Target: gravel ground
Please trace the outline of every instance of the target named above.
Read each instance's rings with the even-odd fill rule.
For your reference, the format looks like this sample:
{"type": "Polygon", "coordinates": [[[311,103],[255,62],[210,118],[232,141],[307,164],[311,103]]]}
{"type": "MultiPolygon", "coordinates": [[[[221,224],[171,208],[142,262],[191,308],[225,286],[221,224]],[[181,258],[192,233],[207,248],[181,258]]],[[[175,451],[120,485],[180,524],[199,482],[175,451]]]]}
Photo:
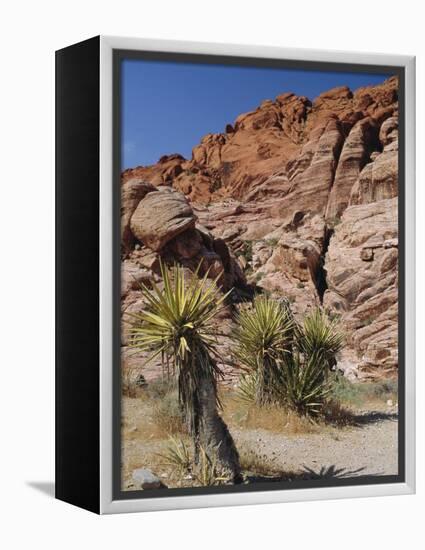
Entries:
{"type": "Polygon", "coordinates": [[[363,412],[359,417],[360,426],[336,430],[322,434],[309,434],[293,436],[287,436],[276,434],[263,430],[241,430],[233,432],[238,446],[243,444],[256,449],[257,454],[276,457],[273,464],[283,471],[293,471],[303,473],[308,477],[348,477],[368,475],[396,475],[398,471],[398,422],[396,413],[363,412]]]}
{"type": "MultiPolygon", "coordinates": [[[[398,467],[398,427],[397,412],[393,407],[372,411],[357,411],[357,425],[343,428],[330,428],[318,433],[311,433],[287,435],[264,430],[230,427],[238,449],[252,451],[258,456],[264,456],[272,461],[274,473],[271,477],[276,478],[276,472],[281,472],[284,478],[300,477],[304,479],[319,478],[337,478],[371,475],[396,475],[398,467]]],[[[163,452],[167,445],[167,438],[149,437],[150,425],[148,411],[136,399],[125,399],[124,414],[125,419],[122,444],[123,490],[135,490],[131,477],[133,469],[142,467],[150,469],[168,485],[175,486],[175,483],[167,483],[167,473],[160,465],[157,453],[163,452]]]]}

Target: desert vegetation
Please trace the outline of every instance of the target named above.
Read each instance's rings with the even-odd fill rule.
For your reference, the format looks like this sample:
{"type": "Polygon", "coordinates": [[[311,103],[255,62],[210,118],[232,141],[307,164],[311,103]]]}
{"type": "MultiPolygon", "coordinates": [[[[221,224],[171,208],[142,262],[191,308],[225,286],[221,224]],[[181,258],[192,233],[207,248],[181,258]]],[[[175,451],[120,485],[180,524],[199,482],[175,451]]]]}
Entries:
{"type": "Polygon", "coordinates": [[[240,115],[220,133],[204,135],[188,160],[180,154],[162,155],[155,164],[122,171],[121,206],[121,250],[122,484],[125,489],[249,483],[262,479],[284,479],[397,474],[398,278],[398,79],[392,76],[380,84],[351,91],[346,85],[324,92],[313,101],[288,92],[261,103],[257,109],[240,115]]]}
{"type": "Polygon", "coordinates": [[[217,364],[216,338],[210,322],[216,316],[229,293],[221,295],[216,284],[221,274],[214,280],[208,281],[209,270],[201,279],[197,277],[200,265],[186,286],[184,270],[177,266],[171,272],[161,262],[161,271],[163,282],[163,291],[153,284],[153,291],[142,284],[142,292],[147,304],[146,309],[135,316],[134,324],[131,330],[131,346],[152,353],[147,362],[160,354],[162,359],[172,366],[171,374],[167,371],[168,383],[170,377],[175,378],[178,396],[178,400],[187,430],[193,441],[194,462],[198,465],[201,471],[205,471],[208,463],[215,471],[219,468],[226,479],[237,480],[240,475],[239,457],[235,445],[228,429],[218,412],[221,407],[217,392],[217,380],[221,374],[217,364]]]}
{"type": "Polygon", "coordinates": [[[248,482],[251,475],[290,477],[290,473],[277,469],[275,454],[260,453],[251,444],[235,442],[231,432],[257,429],[284,434],[316,434],[356,425],[356,418],[350,407],[366,397],[379,399],[397,391],[394,384],[388,383],[360,391],[333,370],[343,343],[338,320],[331,320],[323,309],[317,307],[297,322],[287,301],[260,294],[235,308],[232,334],[232,365],[240,374],[232,388],[222,384],[223,373],[219,366],[218,336],[213,321],[228,302],[231,291],[223,292],[218,283],[221,274],[211,281],[208,270],[203,277],[199,276],[200,267],[187,278],[181,266],[160,264],[162,285],[140,286],[146,305],[144,311],[131,315],[130,346],[140,352],[147,352],[146,364],[159,357],[162,365],[160,377],[150,383],[140,383],[140,377],[134,380],[130,392],[127,380],[123,388],[129,399],[139,402],[142,409],[148,411],[150,421],[138,435],[159,442],[159,449],[151,453],[146,466],[163,472],[167,479],[167,486],[201,486],[248,482]]]}

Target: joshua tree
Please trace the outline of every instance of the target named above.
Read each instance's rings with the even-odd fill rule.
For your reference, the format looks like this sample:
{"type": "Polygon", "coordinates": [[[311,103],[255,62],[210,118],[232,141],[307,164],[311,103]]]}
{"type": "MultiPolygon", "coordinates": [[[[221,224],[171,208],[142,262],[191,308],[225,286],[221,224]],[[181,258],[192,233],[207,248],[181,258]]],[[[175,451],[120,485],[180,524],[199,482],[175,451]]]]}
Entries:
{"type": "Polygon", "coordinates": [[[251,387],[255,388],[255,401],[258,405],[262,405],[279,401],[282,381],[282,373],[281,364],[283,355],[289,352],[294,326],[291,313],[286,305],[264,296],[256,296],[251,309],[243,309],[236,317],[236,328],[233,335],[236,342],[234,353],[235,359],[246,372],[250,379],[251,387]]]}
{"type": "Polygon", "coordinates": [[[221,407],[217,393],[217,378],[222,374],[216,362],[217,354],[215,337],[211,322],[221,309],[228,294],[222,295],[217,286],[218,277],[215,281],[207,281],[208,271],[202,279],[198,279],[199,268],[186,285],[184,268],[175,266],[170,274],[170,269],[161,264],[161,270],[164,287],[163,291],[152,282],[152,290],[143,285],[142,290],[147,306],[143,312],[137,316],[132,331],[131,346],[151,353],[150,360],[159,355],[172,363],[177,381],[179,401],[189,432],[193,439],[196,462],[201,447],[217,459],[218,464],[226,475],[235,481],[239,480],[240,472],[239,457],[232,436],[217,410],[221,407]]]}

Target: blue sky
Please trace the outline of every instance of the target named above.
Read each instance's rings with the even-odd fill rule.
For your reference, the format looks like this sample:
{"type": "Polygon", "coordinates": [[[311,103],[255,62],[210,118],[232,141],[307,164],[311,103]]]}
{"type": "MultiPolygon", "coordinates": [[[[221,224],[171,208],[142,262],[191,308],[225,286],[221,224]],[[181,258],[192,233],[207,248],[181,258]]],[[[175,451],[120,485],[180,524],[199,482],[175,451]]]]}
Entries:
{"type": "Polygon", "coordinates": [[[232,123],[239,114],[255,109],[264,99],[273,99],[281,93],[290,92],[307,96],[312,100],[322,92],[336,86],[347,85],[353,90],[361,86],[377,84],[391,75],[311,71],[218,65],[208,65],[173,62],[134,60],[123,60],[122,65],[122,168],[153,164],[164,154],[179,153],[190,159],[192,149],[206,133],[223,132],[227,123],[232,123]]]}

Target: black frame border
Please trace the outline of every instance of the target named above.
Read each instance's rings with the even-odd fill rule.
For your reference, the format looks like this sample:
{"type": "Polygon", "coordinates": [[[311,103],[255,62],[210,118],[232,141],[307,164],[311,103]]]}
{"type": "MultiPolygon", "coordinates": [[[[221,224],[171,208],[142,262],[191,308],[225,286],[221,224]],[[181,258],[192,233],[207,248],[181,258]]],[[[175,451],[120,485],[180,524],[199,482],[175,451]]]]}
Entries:
{"type": "Polygon", "coordinates": [[[98,36],[57,51],[55,55],[55,279],[55,482],[55,497],[96,513],[100,513],[100,410],[99,386],[100,382],[99,361],[99,202],[100,172],[99,168],[100,106],[99,86],[100,40],[98,36]]]}
{"type": "Polygon", "coordinates": [[[113,500],[121,500],[219,494],[227,494],[266,491],[371,485],[398,483],[404,483],[406,479],[405,402],[405,262],[405,191],[406,179],[405,146],[406,140],[405,85],[406,75],[404,66],[392,65],[355,64],[351,63],[265,58],[204,54],[114,49],[113,54],[113,254],[113,394],[112,419],[113,471],[112,490],[113,500]],[[242,485],[125,491],[121,489],[121,359],[120,351],[121,331],[120,285],[121,281],[120,238],[121,176],[121,62],[130,59],[139,60],[271,68],[360,73],[373,73],[399,77],[398,97],[399,107],[399,144],[398,161],[399,183],[398,208],[399,257],[398,264],[398,401],[399,406],[398,433],[398,475],[369,475],[347,478],[263,482],[247,485],[242,485]]]}

